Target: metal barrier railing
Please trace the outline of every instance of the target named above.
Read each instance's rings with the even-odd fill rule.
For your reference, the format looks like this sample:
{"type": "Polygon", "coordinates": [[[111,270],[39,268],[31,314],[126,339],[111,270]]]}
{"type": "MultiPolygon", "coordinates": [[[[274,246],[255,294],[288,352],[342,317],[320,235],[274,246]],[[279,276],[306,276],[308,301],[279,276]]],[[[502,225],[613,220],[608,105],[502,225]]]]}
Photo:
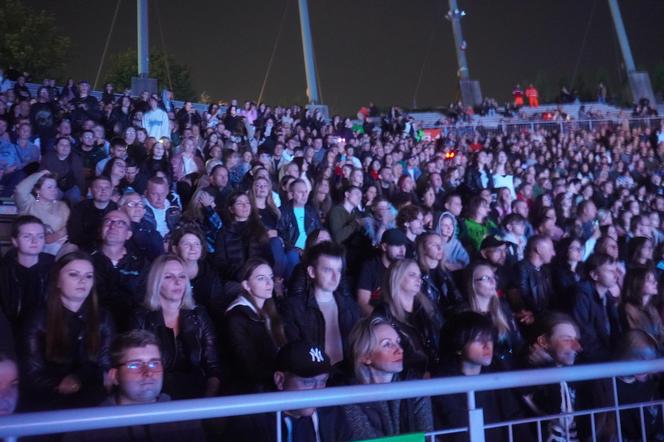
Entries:
{"type": "MultiPolygon", "coordinates": [[[[390,384],[352,386],[328,388],[320,390],[296,391],[177,401],[140,405],[105,407],[18,414],[0,418],[0,437],[7,441],[15,441],[17,437],[149,424],[216,418],[270,412],[277,412],[277,422],[281,422],[280,413],[286,410],[311,407],[324,407],[416,397],[466,393],[468,398],[469,420],[468,428],[451,429],[429,434],[433,441],[436,434],[469,431],[471,442],[484,442],[484,430],[496,425],[484,426],[482,410],[475,407],[475,392],[490,390],[598,379],[614,378],[614,396],[615,392],[615,377],[655,372],[664,372],[664,358],[650,361],[617,362],[570,367],[506,372],[472,376],[464,376],[397,382],[390,384]]],[[[619,412],[620,407],[615,396],[615,406],[599,410],[587,410],[578,413],[619,412]]],[[[547,416],[533,419],[534,423],[552,418],[547,416]]],[[[516,425],[520,422],[507,422],[502,425],[516,425]]],[[[281,440],[281,431],[277,431],[277,440],[281,440]]],[[[637,407],[641,404],[632,404],[628,407],[637,407]]]]}
{"type": "Polygon", "coordinates": [[[604,127],[612,129],[621,126],[627,121],[630,129],[637,128],[647,128],[656,129],[660,127],[660,123],[664,117],[659,116],[655,117],[636,118],[618,119],[599,119],[548,121],[544,120],[522,121],[502,121],[491,124],[485,124],[480,121],[473,124],[441,125],[435,127],[441,129],[443,134],[470,135],[477,133],[484,135],[491,135],[520,133],[525,130],[532,132],[540,129],[557,130],[561,133],[568,133],[580,130],[593,130],[604,127]]]}

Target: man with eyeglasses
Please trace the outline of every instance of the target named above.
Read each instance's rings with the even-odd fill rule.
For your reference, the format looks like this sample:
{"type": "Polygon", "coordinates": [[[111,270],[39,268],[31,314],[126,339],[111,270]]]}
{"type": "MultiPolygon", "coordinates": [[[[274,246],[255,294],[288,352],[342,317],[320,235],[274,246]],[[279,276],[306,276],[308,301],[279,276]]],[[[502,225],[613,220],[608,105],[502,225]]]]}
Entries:
{"type": "MultiPolygon", "coordinates": [[[[163,368],[158,339],[151,332],[144,330],[134,330],[117,337],[110,348],[112,367],[107,374],[114,389],[111,394],[100,406],[118,406],[157,403],[170,401],[170,397],[161,392],[163,381],[163,368]]],[[[65,441],[121,442],[126,441],[177,441],[196,442],[205,440],[205,435],[198,421],[188,421],[114,428],[67,434],[64,438],[65,441]]]]}
{"type": "Polygon", "coordinates": [[[146,258],[149,262],[164,253],[163,239],[159,233],[145,217],[146,212],[143,197],[135,191],[127,190],[123,195],[118,203],[119,209],[125,213],[130,218],[131,224],[132,235],[128,242],[130,249],[146,258]]]}
{"type": "Polygon", "coordinates": [[[128,246],[128,242],[132,235],[130,218],[126,213],[119,210],[115,210],[106,214],[102,221],[100,236],[101,242],[98,248],[92,252],[91,256],[95,267],[95,280],[99,303],[111,313],[116,324],[120,330],[126,329],[128,325],[127,321],[135,307],[141,303],[143,291],[141,287],[144,281],[144,271],[148,263],[142,256],[130,250],[128,246]]]}

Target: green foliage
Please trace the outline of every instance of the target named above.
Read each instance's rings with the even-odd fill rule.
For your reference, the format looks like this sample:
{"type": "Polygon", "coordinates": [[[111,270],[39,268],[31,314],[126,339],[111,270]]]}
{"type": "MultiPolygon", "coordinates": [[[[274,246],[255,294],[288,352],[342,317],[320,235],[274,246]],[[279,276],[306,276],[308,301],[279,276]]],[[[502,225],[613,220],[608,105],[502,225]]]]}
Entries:
{"type": "MultiPolygon", "coordinates": [[[[161,51],[152,49],[150,53],[149,67],[150,77],[158,80],[159,89],[172,87],[176,100],[193,100],[197,99],[197,95],[193,89],[189,67],[183,64],[177,63],[173,57],[161,51]],[[169,82],[169,77],[168,75],[169,69],[172,86],[169,82]]],[[[117,54],[111,57],[104,79],[104,83],[110,82],[115,85],[116,90],[120,90],[131,86],[131,78],[137,75],[137,53],[136,49],[130,49],[125,52],[117,54]]]]}
{"type": "Polygon", "coordinates": [[[60,78],[64,71],[69,53],[71,43],[69,38],[60,34],[55,24],[55,17],[43,10],[37,11],[26,6],[19,0],[0,0],[0,59],[5,66],[11,65],[21,71],[28,71],[34,79],[45,78],[60,78]]]}

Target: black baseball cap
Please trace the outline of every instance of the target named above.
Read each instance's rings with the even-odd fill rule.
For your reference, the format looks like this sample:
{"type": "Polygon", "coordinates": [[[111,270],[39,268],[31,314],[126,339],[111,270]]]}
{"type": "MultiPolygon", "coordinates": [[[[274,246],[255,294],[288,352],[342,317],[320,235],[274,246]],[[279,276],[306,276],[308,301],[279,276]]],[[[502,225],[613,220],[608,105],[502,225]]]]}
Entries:
{"type": "Polygon", "coordinates": [[[329,357],[325,352],[323,348],[305,341],[295,341],[285,345],[279,350],[276,360],[276,370],[291,373],[301,377],[308,378],[331,372],[331,365],[329,357]]]}
{"type": "Polygon", "coordinates": [[[480,250],[483,250],[487,248],[495,248],[507,244],[506,242],[500,239],[493,235],[490,235],[483,239],[482,244],[481,242],[480,250]]]}
{"type": "Polygon", "coordinates": [[[401,230],[394,228],[385,231],[381,238],[381,243],[385,243],[392,246],[396,246],[405,245],[408,243],[408,239],[405,234],[401,230]]]}

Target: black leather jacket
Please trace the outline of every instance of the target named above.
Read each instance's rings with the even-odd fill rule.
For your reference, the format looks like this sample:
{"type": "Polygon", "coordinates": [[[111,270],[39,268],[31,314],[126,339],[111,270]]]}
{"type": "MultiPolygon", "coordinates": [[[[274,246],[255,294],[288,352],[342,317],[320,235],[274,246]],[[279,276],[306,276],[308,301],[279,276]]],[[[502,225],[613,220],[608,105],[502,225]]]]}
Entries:
{"type": "Polygon", "coordinates": [[[225,224],[223,228],[218,231],[216,238],[216,248],[213,260],[215,266],[219,269],[222,279],[227,280],[239,280],[239,273],[246,260],[252,257],[261,257],[266,258],[270,256],[266,241],[253,235],[248,222],[233,222],[225,224]]]}
{"type": "MultiPolygon", "coordinates": [[[[221,379],[219,359],[216,343],[216,337],[214,327],[206,311],[201,307],[196,306],[193,310],[181,309],[179,320],[180,330],[178,335],[184,342],[184,351],[191,366],[199,370],[207,378],[216,377],[221,379]]],[[[170,331],[165,325],[162,311],[151,311],[144,308],[140,308],[135,311],[132,323],[133,328],[144,329],[150,331],[156,335],[160,342],[163,363],[165,372],[173,371],[177,357],[176,350],[168,343],[172,341],[166,336],[170,331]]]]}
{"type": "Polygon", "coordinates": [[[110,368],[110,347],[114,333],[114,327],[110,314],[101,308],[99,312],[100,347],[97,357],[89,357],[86,347],[86,323],[88,316],[84,307],[77,313],[64,309],[65,319],[68,332],[68,353],[64,361],[55,361],[46,359],[46,344],[47,312],[45,307],[38,310],[26,321],[22,336],[22,345],[18,350],[21,362],[21,372],[26,380],[23,384],[32,409],[55,407],[59,408],[73,406],[90,406],[98,404],[105,394],[103,387],[103,373],[110,368]],[[58,393],[54,390],[66,375],[75,375],[81,381],[81,389],[77,394],[65,396],[58,393]]]}
{"type": "Polygon", "coordinates": [[[431,301],[435,305],[439,308],[445,320],[456,309],[463,305],[465,301],[452,276],[447,270],[438,267],[422,273],[422,291],[431,301]]]}
{"type": "MultiPolygon", "coordinates": [[[[289,249],[293,248],[300,234],[292,203],[289,202],[284,205],[281,210],[281,216],[278,222],[277,227],[279,235],[283,240],[285,244],[285,248],[289,249]]],[[[304,223],[305,233],[308,234],[318,228],[322,227],[317,210],[307,203],[304,208],[304,223]]]]}
{"type": "Polygon", "coordinates": [[[515,270],[517,280],[516,282],[519,293],[518,298],[513,308],[516,311],[523,309],[529,310],[537,315],[549,310],[552,306],[553,291],[553,287],[550,270],[548,265],[542,266],[539,270],[532,265],[526,258],[517,264],[515,270]]]}
{"type": "Polygon", "coordinates": [[[413,312],[409,314],[409,323],[402,322],[393,315],[388,307],[384,302],[380,302],[373,311],[372,316],[385,318],[395,329],[399,335],[404,352],[404,369],[410,370],[419,376],[431,371],[439,362],[439,349],[440,333],[442,326],[442,318],[436,308],[434,314],[431,318],[416,298],[413,312]]]}

